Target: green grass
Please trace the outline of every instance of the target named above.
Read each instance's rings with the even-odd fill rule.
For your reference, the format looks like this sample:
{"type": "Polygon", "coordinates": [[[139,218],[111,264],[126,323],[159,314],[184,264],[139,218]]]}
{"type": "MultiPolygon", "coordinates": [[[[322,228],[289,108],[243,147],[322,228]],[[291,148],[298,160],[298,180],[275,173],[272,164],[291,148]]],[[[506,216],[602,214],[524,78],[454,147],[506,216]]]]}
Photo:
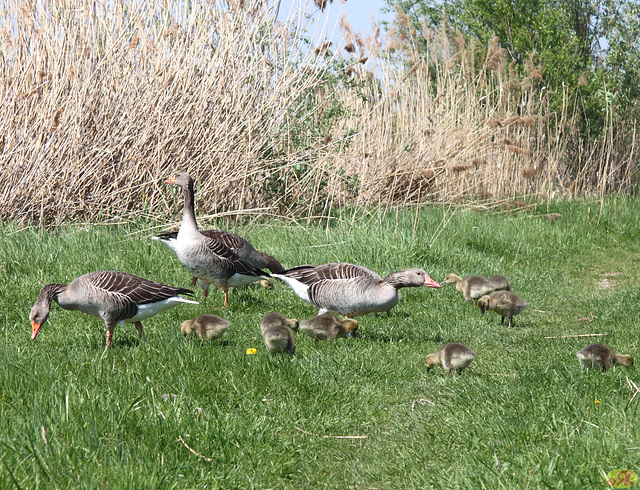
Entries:
{"type": "Polygon", "coordinates": [[[515,292],[531,303],[510,330],[490,311],[483,317],[451,287],[402,289],[402,299],[389,315],[361,317],[361,337],[324,344],[298,334],[295,356],[270,356],[263,346],[258,327],[261,316],[272,309],[303,320],[316,313],[280,282],[272,292],[255,285],[231,292],[229,309],[221,309],[222,294],[212,289],[208,304],[187,305],[160,313],[144,323],[148,343],[140,343],[133,325],[117,326],[112,349],[104,353],[105,330],[101,320],[55,306],[36,340],[31,342],[28,313],[41,287],[50,282],[64,283],[92,270],[114,269],[185,287],[191,279],[170,252],[148,238],[147,224],[115,226],[73,225],[50,232],[4,225],[0,249],[0,483],[1,488],[501,488],[605,488],[605,473],[618,468],[640,470],[639,394],[635,399],[627,379],[640,384],[637,369],[615,368],[606,373],[580,370],[574,352],[592,341],[600,341],[623,353],[640,354],[638,316],[640,301],[640,201],[618,198],[600,202],[553,203],[543,208],[512,213],[456,211],[435,207],[356,219],[305,226],[277,222],[248,224],[234,230],[290,266],[339,260],[362,264],[384,275],[407,267],[423,267],[438,282],[448,273],[508,276],[515,292]],[[459,377],[446,378],[440,368],[427,373],[423,357],[450,341],[464,342],[478,353],[478,359],[459,377]],[[180,336],[179,322],[205,312],[219,314],[233,322],[224,337],[211,343],[180,336]],[[542,338],[548,336],[606,332],[603,338],[542,338]],[[558,211],[564,218],[553,223],[538,215],[558,211]],[[256,356],[245,353],[250,346],[258,349],[256,356]],[[605,278],[611,287],[599,288],[605,278]]]}

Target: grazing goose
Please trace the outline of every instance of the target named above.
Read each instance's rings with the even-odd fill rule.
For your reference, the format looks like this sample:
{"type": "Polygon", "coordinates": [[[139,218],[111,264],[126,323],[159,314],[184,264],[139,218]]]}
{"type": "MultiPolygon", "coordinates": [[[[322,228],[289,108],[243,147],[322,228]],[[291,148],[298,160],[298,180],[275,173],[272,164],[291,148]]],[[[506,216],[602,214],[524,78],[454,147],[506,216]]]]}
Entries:
{"type": "Polygon", "coordinates": [[[294,336],[293,332],[298,330],[298,319],[287,319],[283,314],[276,312],[271,312],[264,316],[260,324],[260,329],[266,346],[270,353],[288,352],[289,354],[293,354],[295,350],[294,336]]]}
{"type": "MultiPolygon", "coordinates": [[[[243,238],[232,233],[220,230],[204,230],[200,232],[205,236],[217,241],[221,242],[228,247],[241,258],[259,269],[267,268],[273,273],[279,273],[284,271],[284,269],[278,260],[271,256],[262,252],[256,250],[250,242],[243,238]]],[[[152,238],[158,241],[175,253],[174,247],[178,232],[175,231],[171,232],[161,232],[156,236],[152,238]]],[[[273,289],[273,284],[271,280],[261,280],[260,284],[266,288],[273,289]]],[[[194,276],[191,286],[196,285],[197,277],[194,276]]]]}
{"type": "Polygon", "coordinates": [[[502,316],[501,321],[503,325],[505,317],[509,317],[509,322],[508,326],[511,327],[515,325],[513,317],[518,314],[530,305],[530,304],[515,294],[509,291],[496,291],[488,295],[482,296],[477,303],[482,315],[488,310],[494,311],[502,316]]]}
{"type": "Polygon", "coordinates": [[[270,280],[269,274],[257,268],[241,258],[222,242],[215,240],[200,233],[197,226],[194,209],[194,181],[188,173],[179,172],[165,182],[169,184],[182,187],[185,201],[182,222],[176,238],[171,248],[181,263],[197,278],[203,290],[205,301],[207,297],[209,284],[214,284],[222,288],[224,292],[224,306],[228,306],[228,287],[236,287],[262,280],[270,280]]]}
{"type": "Polygon", "coordinates": [[[301,322],[299,328],[312,337],[319,340],[326,340],[331,342],[336,338],[343,338],[355,335],[358,328],[358,321],[354,319],[341,319],[329,313],[325,313],[301,322]]]}
{"type": "Polygon", "coordinates": [[[388,312],[399,300],[398,289],[405,287],[415,287],[424,286],[438,288],[439,284],[431,279],[423,269],[411,269],[391,273],[384,279],[373,271],[361,266],[345,263],[331,263],[319,266],[307,265],[292,268],[280,274],[272,274],[290,286],[298,297],[319,309],[320,314],[332,312],[346,316],[353,317],[373,312],[388,312]]]}
{"type": "Polygon", "coordinates": [[[493,284],[496,291],[503,290],[510,291],[511,289],[510,282],[505,276],[495,275],[488,278],[488,281],[493,284]]]}
{"type": "Polygon", "coordinates": [[[455,284],[457,291],[463,294],[465,301],[469,301],[471,299],[477,300],[477,299],[494,291],[496,287],[488,280],[481,276],[466,276],[464,279],[457,275],[450,272],[445,278],[441,285],[455,284]]]}
{"type": "Polygon", "coordinates": [[[459,375],[462,370],[471,364],[476,358],[476,353],[463,344],[459,343],[450,343],[443,346],[437,353],[429,354],[426,358],[427,372],[435,365],[441,365],[447,370],[447,376],[450,376],[450,370],[455,369],[459,375]]]}
{"type": "Polygon", "coordinates": [[[185,336],[193,334],[197,334],[201,338],[211,340],[216,339],[223,335],[230,325],[230,322],[216,315],[206,314],[202,314],[194,318],[186,321],[181,324],[181,331],[185,336]]]}
{"type": "Polygon", "coordinates": [[[629,367],[633,367],[633,358],[631,355],[619,354],[615,354],[610,347],[598,343],[588,345],[576,353],[582,368],[586,369],[590,368],[601,367],[603,371],[607,371],[613,364],[618,364],[629,367]]]}
{"type": "Polygon", "coordinates": [[[108,348],[111,342],[115,325],[125,323],[135,323],[141,339],[145,339],[141,321],[155,315],[163,310],[182,303],[199,304],[195,301],[179,297],[178,294],[194,294],[192,290],[169,286],[121,272],[112,271],[91,272],[75,279],[69,285],[57,284],[50,284],[43,287],[36,302],[30,311],[30,320],[32,327],[32,339],[35,339],[40,329],[48,317],[52,301],[56,301],[63,309],[80,311],[102,319],[107,327],[106,347],[108,348]]]}

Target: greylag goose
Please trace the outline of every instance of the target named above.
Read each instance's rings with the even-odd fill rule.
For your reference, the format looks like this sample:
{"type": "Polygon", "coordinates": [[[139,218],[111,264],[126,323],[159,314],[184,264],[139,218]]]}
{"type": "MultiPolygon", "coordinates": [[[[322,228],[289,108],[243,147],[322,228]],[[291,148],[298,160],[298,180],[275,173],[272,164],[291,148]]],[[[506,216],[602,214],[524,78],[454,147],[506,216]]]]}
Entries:
{"type": "Polygon", "coordinates": [[[466,276],[464,279],[457,275],[450,272],[445,278],[441,285],[455,284],[457,291],[461,292],[466,302],[473,298],[475,300],[494,291],[496,287],[488,280],[481,276],[466,276]]]}
{"type": "Polygon", "coordinates": [[[272,274],[287,283],[298,297],[319,309],[319,314],[330,312],[352,317],[374,312],[388,312],[399,300],[398,289],[405,287],[415,287],[424,286],[438,288],[439,284],[431,279],[423,269],[410,269],[392,273],[384,278],[364,267],[347,263],[330,263],[319,266],[307,265],[292,268],[280,274],[272,274]]]}
{"type": "Polygon", "coordinates": [[[618,364],[629,367],[633,367],[633,358],[631,355],[619,354],[615,354],[610,347],[598,343],[588,345],[576,353],[580,363],[581,367],[585,369],[599,367],[604,371],[606,371],[614,364],[618,364]]]}
{"type": "Polygon", "coordinates": [[[289,354],[293,354],[295,350],[295,344],[293,332],[298,330],[298,319],[287,319],[283,314],[276,312],[271,312],[264,316],[260,324],[260,329],[266,346],[270,353],[288,352],[289,354]]]}
{"type": "Polygon", "coordinates": [[[503,290],[510,291],[511,289],[510,282],[505,276],[495,275],[488,278],[488,281],[494,285],[495,291],[503,290]]]}
{"type": "Polygon", "coordinates": [[[216,315],[206,314],[202,314],[194,318],[186,321],[181,324],[181,331],[185,336],[193,334],[197,334],[201,338],[211,340],[216,339],[223,335],[230,325],[230,322],[216,315]]]}
{"type": "Polygon", "coordinates": [[[471,364],[476,358],[476,353],[463,344],[459,343],[450,343],[443,346],[437,353],[429,354],[426,358],[427,372],[435,365],[442,365],[446,370],[448,377],[452,369],[455,369],[458,374],[465,368],[471,364]]]}
{"type": "Polygon", "coordinates": [[[299,328],[312,337],[319,340],[326,340],[331,342],[336,338],[344,338],[350,336],[354,336],[358,328],[358,321],[351,318],[341,319],[330,313],[325,313],[301,322],[299,328]]]}
{"type": "Polygon", "coordinates": [[[56,301],[61,308],[69,310],[77,310],[102,319],[105,323],[107,329],[106,348],[110,346],[116,324],[134,323],[142,340],[144,333],[141,321],[155,315],[163,310],[184,303],[199,304],[195,301],[180,297],[179,294],[194,294],[192,290],[169,286],[125,273],[113,271],[100,271],[86,274],[75,279],[69,284],[50,284],[43,287],[30,313],[30,320],[32,327],[32,339],[35,339],[40,329],[48,317],[52,301],[56,301]]]}
{"type": "Polygon", "coordinates": [[[505,317],[509,317],[509,322],[508,326],[511,327],[515,325],[513,317],[518,314],[530,305],[530,304],[515,294],[509,291],[496,291],[488,295],[482,296],[477,303],[482,315],[488,310],[491,310],[502,316],[501,320],[501,324],[504,324],[505,317]]]}
{"type": "MultiPolygon", "coordinates": [[[[217,241],[221,242],[228,247],[241,258],[259,269],[267,268],[273,273],[278,273],[284,271],[283,267],[277,259],[265,253],[256,250],[250,242],[243,238],[232,233],[220,230],[202,230],[201,233],[205,236],[217,241]]],[[[175,253],[174,248],[178,233],[177,231],[165,231],[152,238],[158,241],[175,253]]],[[[269,289],[273,289],[273,284],[271,280],[263,280],[259,281],[262,286],[269,289]]],[[[194,275],[191,285],[193,287],[196,283],[197,279],[194,275]]]]}
{"type": "Polygon", "coordinates": [[[207,237],[200,233],[196,221],[194,207],[194,181],[188,173],[179,172],[174,176],[164,182],[172,185],[182,187],[184,195],[184,205],[182,222],[172,249],[181,263],[197,278],[203,290],[205,301],[207,297],[209,284],[213,284],[222,288],[224,292],[224,306],[228,306],[228,288],[242,286],[261,280],[270,280],[269,274],[257,268],[241,258],[222,242],[207,237]]]}

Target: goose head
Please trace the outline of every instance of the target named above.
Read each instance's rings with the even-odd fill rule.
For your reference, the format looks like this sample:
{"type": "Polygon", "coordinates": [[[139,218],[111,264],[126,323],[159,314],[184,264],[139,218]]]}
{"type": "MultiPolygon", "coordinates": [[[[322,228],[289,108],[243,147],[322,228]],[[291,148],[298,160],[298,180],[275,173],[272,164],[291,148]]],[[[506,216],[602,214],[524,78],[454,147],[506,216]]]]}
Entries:
{"type": "Polygon", "coordinates": [[[191,175],[186,172],[178,172],[173,176],[166,180],[165,183],[172,185],[181,187],[184,189],[189,188],[193,189],[194,181],[191,175]]]}
{"type": "Polygon", "coordinates": [[[421,286],[439,288],[440,284],[435,281],[422,269],[407,269],[407,270],[395,272],[388,275],[384,280],[397,288],[408,287],[419,287],[421,286]]]}
{"type": "Polygon", "coordinates": [[[35,339],[40,329],[47,319],[49,315],[52,301],[64,288],[64,285],[54,284],[50,284],[44,287],[43,287],[37,299],[30,312],[29,318],[32,328],[32,333],[31,340],[35,339]]]}

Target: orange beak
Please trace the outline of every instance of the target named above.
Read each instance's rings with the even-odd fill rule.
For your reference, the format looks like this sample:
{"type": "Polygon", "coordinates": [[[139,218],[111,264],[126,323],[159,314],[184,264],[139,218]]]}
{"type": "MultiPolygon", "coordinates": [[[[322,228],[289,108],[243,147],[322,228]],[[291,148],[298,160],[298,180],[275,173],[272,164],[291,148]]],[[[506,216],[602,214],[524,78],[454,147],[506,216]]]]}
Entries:
{"type": "Polygon", "coordinates": [[[175,185],[175,182],[174,177],[172,177],[168,179],[165,182],[165,183],[173,185],[175,185]]]}
{"type": "Polygon", "coordinates": [[[425,280],[423,285],[426,287],[440,288],[442,286],[437,282],[433,280],[433,279],[428,276],[426,276],[425,280]]]}
{"type": "Polygon", "coordinates": [[[32,328],[32,334],[31,338],[32,340],[35,339],[42,325],[37,323],[33,321],[31,322],[32,328]]]}

